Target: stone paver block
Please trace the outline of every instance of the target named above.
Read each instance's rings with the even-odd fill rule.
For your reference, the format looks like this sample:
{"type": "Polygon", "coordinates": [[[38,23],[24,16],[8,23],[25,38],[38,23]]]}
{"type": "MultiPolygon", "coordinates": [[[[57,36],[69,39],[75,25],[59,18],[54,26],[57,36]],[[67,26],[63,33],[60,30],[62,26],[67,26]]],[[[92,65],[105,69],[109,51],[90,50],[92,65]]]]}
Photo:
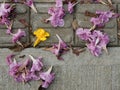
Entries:
{"type": "MultiPolygon", "coordinates": [[[[37,14],[31,11],[31,18],[30,16],[31,20],[30,23],[31,23],[33,30],[33,31],[39,28],[43,28],[51,34],[50,38],[46,41],[40,44],[40,46],[52,45],[51,44],[59,41],[58,40],[56,37],[56,34],[60,35],[65,42],[70,43],[72,40],[74,36],[72,35],[74,35],[73,32],[72,27],[73,15],[68,14],[64,17],[65,23],[64,27],[61,28],[61,27],[54,28],[50,23],[44,23],[43,20],[48,18],[51,16],[47,14],[48,8],[52,7],[53,6],[55,5],[52,3],[48,3],[44,4],[40,3],[36,3],[36,8],[38,9],[38,13],[37,14]]],[[[30,38],[34,39],[33,37],[30,38]]]]}
{"type": "MultiPolygon", "coordinates": [[[[86,10],[91,12],[95,12],[97,10],[106,11],[110,10],[108,9],[110,8],[104,5],[98,4],[85,4],[81,5],[77,5],[76,10],[77,13],[75,13],[75,16],[79,26],[85,28],[90,28],[94,25],[90,22],[91,17],[85,16],[84,14],[86,10]]],[[[118,45],[118,41],[117,34],[118,30],[117,32],[117,20],[115,19],[111,19],[108,23],[107,22],[105,26],[102,30],[109,34],[110,38],[110,41],[109,46],[113,46],[118,45]]],[[[75,46],[84,46],[85,45],[84,41],[80,40],[75,34],[75,46]]],[[[114,5],[115,7],[117,6],[115,5],[114,5]]]]}
{"type": "MultiPolygon", "coordinates": [[[[98,10],[106,11],[110,10],[109,7],[101,4],[78,4],[76,7],[76,12],[79,13],[85,13],[86,10],[94,13],[95,12],[98,10]]],[[[116,5],[114,3],[114,7],[116,7],[116,5]]]]}
{"type": "MultiPolygon", "coordinates": [[[[26,6],[21,4],[17,4],[16,7],[17,16],[16,17],[13,24],[13,33],[16,33],[19,28],[25,30],[25,31],[27,35],[27,37],[22,38],[21,41],[24,42],[24,43],[29,41],[29,37],[28,28],[27,28],[22,24],[18,21],[21,19],[25,19],[29,24],[29,8],[26,6]]],[[[0,25],[0,32],[1,30],[0,37],[0,47],[9,47],[15,45],[11,43],[13,42],[10,40],[12,40],[12,36],[11,35],[7,35],[6,32],[6,27],[4,25],[0,25]]]]}

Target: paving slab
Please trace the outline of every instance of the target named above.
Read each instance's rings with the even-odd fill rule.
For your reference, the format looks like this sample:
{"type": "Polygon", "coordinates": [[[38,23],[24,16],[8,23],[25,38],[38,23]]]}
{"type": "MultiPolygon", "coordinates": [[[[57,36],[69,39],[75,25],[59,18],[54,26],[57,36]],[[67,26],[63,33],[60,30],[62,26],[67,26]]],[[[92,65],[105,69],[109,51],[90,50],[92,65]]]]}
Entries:
{"type": "Polygon", "coordinates": [[[53,83],[47,90],[60,90],[58,89],[65,90],[88,90],[119,90],[120,88],[119,84],[120,84],[119,80],[120,70],[120,59],[118,53],[120,52],[120,48],[116,47],[117,48],[109,48],[110,55],[106,55],[106,53],[102,53],[104,54],[100,56],[102,57],[95,57],[91,55],[88,51],[88,50],[80,54],[80,56],[73,55],[70,51],[66,55],[62,56],[64,57],[64,61],[61,61],[57,60],[55,56],[49,52],[41,50],[43,49],[31,48],[26,49],[21,52],[18,52],[16,53],[7,49],[0,49],[1,53],[0,54],[1,61],[0,59],[0,69],[1,67],[0,74],[0,89],[3,90],[25,90],[27,89],[34,90],[32,89],[37,90],[37,86],[38,87],[40,82],[30,82],[31,86],[30,86],[27,84],[23,85],[22,83],[16,83],[8,74],[8,68],[5,61],[7,55],[11,54],[15,54],[17,55],[16,59],[18,60],[22,60],[19,58],[17,58],[21,55],[25,55],[27,56],[23,59],[24,61],[29,54],[30,54],[34,56],[35,57],[39,56],[43,56],[43,62],[46,68],[43,69],[46,70],[52,65],[54,66],[53,70],[56,74],[56,77],[54,82],[53,83]]]}
{"type": "MultiPolygon", "coordinates": [[[[55,28],[49,23],[44,23],[43,20],[48,18],[51,16],[47,14],[49,13],[47,13],[49,8],[52,7],[54,7],[55,3],[43,3],[45,4],[41,3],[37,3],[35,4],[37,9],[38,9],[38,13],[37,14],[31,11],[31,18],[30,16],[31,20],[30,23],[31,23],[33,30],[33,31],[39,28],[42,28],[49,32],[51,34],[49,39],[43,43],[42,43],[38,46],[47,46],[52,44],[53,43],[59,42],[58,41],[57,37],[56,39],[56,34],[58,34],[61,38],[62,36],[62,38],[65,42],[70,43],[72,41],[73,41],[74,34],[73,32],[72,25],[73,19],[73,15],[69,14],[67,14],[64,18],[65,23],[64,27],[59,27],[55,28]]],[[[35,38],[31,37],[32,40],[35,40],[33,39],[35,38]]]]}
{"type": "MultiPolygon", "coordinates": [[[[12,32],[15,33],[16,33],[18,29],[21,29],[25,31],[27,35],[27,36],[22,38],[21,41],[21,42],[26,43],[24,42],[29,42],[29,34],[28,29],[30,29],[26,27],[18,21],[21,19],[25,19],[27,23],[28,22],[29,24],[29,8],[26,6],[22,4],[17,4],[16,7],[17,16],[16,17],[13,24],[13,28],[12,32]]],[[[6,30],[7,30],[5,26],[6,25],[0,25],[0,32],[1,30],[0,37],[0,47],[10,47],[14,45],[11,41],[12,40],[12,36],[6,34],[6,30]]]]}
{"type": "MultiPolygon", "coordinates": [[[[85,12],[88,11],[92,12],[93,13],[94,13],[99,10],[104,11],[108,11],[109,9],[109,7],[101,4],[84,4],[80,5],[80,4],[76,6],[76,13],[74,14],[79,26],[80,27],[84,28],[88,28],[88,29],[92,27],[93,25],[90,21],[91,17],[87,16],[85,16],[85,12]]],[[[105,26],[103,29],[100,30],[102,30],[109,35],[110,39],[109,47],[110,46],[117,46],[118,45],[118,41],[117,32],[118,34],[117,25],[117,20],[115,19],[111,19],[105,26]]],[[[80,40],[75,34],[75,46],[84,46],[85,45],[84,41],[80,40]]],[[[115,9],[116,8],[116,4],[114,4],[115,9]]]]}

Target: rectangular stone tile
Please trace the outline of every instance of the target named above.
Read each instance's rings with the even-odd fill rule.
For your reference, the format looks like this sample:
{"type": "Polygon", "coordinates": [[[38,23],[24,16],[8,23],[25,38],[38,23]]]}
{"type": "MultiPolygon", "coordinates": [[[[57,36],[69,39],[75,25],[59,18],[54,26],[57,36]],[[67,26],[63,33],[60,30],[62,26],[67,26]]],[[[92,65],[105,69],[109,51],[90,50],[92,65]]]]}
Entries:
{"type": "MultiPolygon", "coordinates": [[[[90,22],[91,17],[85,16],[84,14],[86,10],[91,11],[89,12],[94,12],[94,14],[96,10],[108,11],[109,9],[107,6],[99,4],[84,4],[80,5],[77,5],[76,12],[78,13],[75,13],[75,16],[79,26],[85,28],[90,28],[94,25],[90,22]]],[[[117,32],[117,20],[116,19],[112,19],[107,23],[106,23],[104,28],[102,30],[109,34],[110,38],[110,41],[109,46],[111,46],[118,45],[118,41],[117,34],[118,30],[117,32]]],[[[79,39],[75,34],[75,45],[78,46],[84,46],[84,41],[80,40],[79,39]]],[[[117,6],[115,5],[114,5],[115,7],[117,6]]]]}
{"type": "Polygon", "coordinates": [[[120,65],[113,65],[112,68],[112,90],[120,90],[120,65]]]}
{"type": "MultiPolygon", "coordinates": [[[[73,32],[72,27],[73,15],[67,14],[64,18],[65,23],[64,27],[61,28],[61,27],[54,28],[50,23],[51,22],[47,23],[44,23],[43,20],[48,18],[51,16],[49,15],[48,15],[47,11],[49,10],[47,9],[55,5],[52,3],[43,3],[45,4],[41,3],[36,3],[36,8],[38,9],[38,13],[37,14],[35,13],[31,10],[31,18],[30,16],[31,20],[30,23],[31,23],[33,30],[33,31],[39,28],[43,28],[51,34],[49,39],[43,43],[40,44],[40,46],[44,46],[49,45],[53,43],[58,42],[57,37],[56,39],[56,34],[59,34],[65,42],[69,42],[72,41],[74,33],[73,35],[73,32]]],[[[30,38],[33,40],[33,37],[30,38]]]]}
{"type": "Polygon", "coordinates": [[[112,73],[111,66],[95,66],[95,78],[94,76],[95,81],[94,86],[94,90],[112,90],[112,74],[111,76],[112,73]]]}
{"type": "MultiPolygon", "coordinates": [[[[90,22],[90,19],[93,17],[85,16],[84,14],[76,13],[75,16],[79,26],[85,28],[90,28],[94,25],[90,22]]],[[[116,19],[112,19],[107,23],[106,23],[104,28],[111,28],[109,29],[114,28],[116,29],[117,27],[117,20],[116,19]]]]}
{"type": "MultiPolygon", "coordinates": [[[[76,6],[76,12],[79,13],[85,13],[86,10],[92,12],[96,12],[98,10],[106,11],[110,10],[109,7],[101,4],[79,4],[77,5],[76,6]]],[[[116,7],[116,5],[114,3],[114,7],[116,7]]]]}

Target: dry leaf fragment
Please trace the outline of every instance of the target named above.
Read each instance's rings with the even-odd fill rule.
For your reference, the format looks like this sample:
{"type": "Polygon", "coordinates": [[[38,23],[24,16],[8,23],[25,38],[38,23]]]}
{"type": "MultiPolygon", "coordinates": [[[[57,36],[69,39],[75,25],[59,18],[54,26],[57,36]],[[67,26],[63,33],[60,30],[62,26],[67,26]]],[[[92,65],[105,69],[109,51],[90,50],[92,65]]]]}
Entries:
{"type": "Polygon", "coordinates": [[[90,12],[86,10],[85,12],[85,16],[93,17],[97,17],[98,15],[94,13],[90,12]]]}
{"type": "Polygon", "coordinates": [[[72,22],[72,26],[75,31],[79,26],[77,20],[76,19],[72,22]]]}
{"type": "Polygon", "coordinates": [[[85,51],[85,48],[72,48],[72,53],[76,55],[77,56],[79,56],[79,54],[85,51]]]}

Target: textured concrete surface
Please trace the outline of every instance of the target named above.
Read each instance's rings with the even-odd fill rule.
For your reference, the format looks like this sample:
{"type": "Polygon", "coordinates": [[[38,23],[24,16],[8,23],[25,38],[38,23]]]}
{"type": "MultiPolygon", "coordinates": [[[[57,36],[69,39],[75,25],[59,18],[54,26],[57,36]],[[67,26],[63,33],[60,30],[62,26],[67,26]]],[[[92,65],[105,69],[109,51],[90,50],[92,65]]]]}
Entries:
{"type": "MultiPolygon", "coordinates": [[[[52,70],[56,73],[56,77],[54,82],[53,83],[47,90],[120,90],[120,59],[119,55],[120,49],[119,47],[109,47],[109,55],[108,55],[104,52],[100,57],[96,57],[92,56],[88,50],[80,54],[80,56],[77,56],[69,52],[65,55],[62,57],[66,60],[62,61],[57,60],[55,56],[49,52],[45,51],[44,51],[40,48],[30,48],[26,49],[21,52],[14,52],[6,48],[14,45],[10,42],[12,37],[6,35],[6,30],[5,26],[0,26],[0,57],[0,90],[38,90],[39,84],[41,82],[30,82],[31,86],[27,84],[17,83],[8,75],[8,68],[5,61],[7,55],[13,53],[17,54],[17,59],[22,60],[18,58],[20,55],[24,55],[28,56],[30,54],[36,57],[39,56],[43,56],[44,60],[43,61],[47,69],[50,65],[54,65],[54,70],[52,70]]],[[[47,46],[58,41],[55,35],[58,34],[63,38],[65,42],[70,43],[71,43],[72,40],[72,45],[75,46],[83,46],[84,42],[78,39],[75,35],[75,33],[72,27],[72,23],[75,18],[78,22],[78,25],[85,28],[89,28],[93,25],[89,22],[90,18],[91,17],[84,16],[85,11],[87,10],[93,12],[97,10],[101,10],[105,11],[109,10],[109,7],[99,4],[78,4],[75,8],[75,12],[72,14],[67,14],[64,19],[65,19],[65,26],[61,28],[53,28],[49,23],[47,24],[41,21],[44,19],[49,18],[49,16],[47,13],[48,8],[55,5],[55,0],[35,0],[35,5],[38,11],[38,14],[34,13],[31,9],[26,6],[22,4],[17,3],[17,8],[16,10],[18,14],[14,24],[13,27],[13,32],[16,32],[17,29],[21,28],[26,31],[27,35],[27,37],[22,38],[21,42],[29,42],[29,41],[34,39],[29,33],[30,28],[26,27],[18,21],[20,20],[18,19],[25,19],[32,28],[33,31],[38,28],[43,28],[51,34],[51,36],[48,40],[43,43],[42,43],[38,46],[47,46]]],[[[116,19],[112,19],[105,27],[103,31],[109,34],[110,38],[110,42],[109,46],[119,46],[120,42],[118,38],[117,33],[120,32],[120,28],[118,28],[118,23],[116,19]]],[[[116,9],[116,11],[120,13],[120,0],[112,0],[116,9]]],[[[67,7],[68,6],[64,5],[66,11],[67,11],[67,7]]],[[[4,1],[9,2],[9,0],[4,0],[4,1]]],[[[3,0],[0,0],[0,2],[3,2],[3,0]]]]}
{"type": "Polygon", "coordinates": [[[51,65],[55,66],[54,67],[53,71],[56,73],[56,77],[55,80],[47,90],[120,90],[120,59],[118,53],[120,52],[120,48],[109,48],[110,55],[106,55],[106,53],[102,53],[104,54],[100,56],[102,57],[95,57],[91,55],[88,51],[86,51],[80,54],[80,56],[78,56],[74,55],[70,52],[63,56],[65,60],[63,61],[61,61],[57,60],[55,56],[49,52],[45,51],[44,51],[41,49],[28,48],[21,52],[17,52],[17,53],[11,51],[7,49],[0,49],[0,59],[1,57],[0,64],[0,90],[24,90],[28,89],[33,90],[37,90],[37,86],[38,87],[40,82],[30,82],[31,86],[30,86],[27,84],[25,85],[21,83],[17,83],[9,76],[8,75],[8,68],[6,65],[6,61],[5,63],[6,56],[12,53],[14,53],[17,55],[16,59],[21,60],[20,58],[17,58],[21,55],[26,55],[27,58],[29,54],[30,54],[36,57],[39,56],[43,56],[43,62],[47,68],[51,65]]]}

